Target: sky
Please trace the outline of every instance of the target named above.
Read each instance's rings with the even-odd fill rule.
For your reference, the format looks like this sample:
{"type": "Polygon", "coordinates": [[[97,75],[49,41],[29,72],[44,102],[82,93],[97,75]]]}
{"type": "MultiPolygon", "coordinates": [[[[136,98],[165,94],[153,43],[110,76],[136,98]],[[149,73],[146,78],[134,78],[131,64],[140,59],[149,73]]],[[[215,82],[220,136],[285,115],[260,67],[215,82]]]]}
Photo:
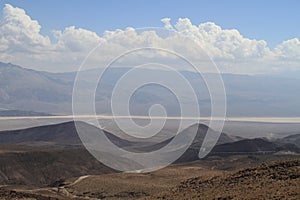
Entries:
{"type": "MultiPolygon", "coordinates": [[[[0,61],[5,62],[21,63],[30,68],[41,69],[41,65],[46,66],[41,70],[50,71],[71,71],[76,69],[68,66],[74,65],[74,62],[67,63],[51,54],[51,60],[43,60],[43,56],[31,55],[30,59],[26,58],[26,50],[49,52],[58,52],[65,48],[73,52],[82,50],[83,45],[71,44],[71,36],[88,39],[84,43],[94,43],[91,41],[100,41],[106,37],[105,31],[115,32],[117,28],[125,31],[127,27],[139,28],[146,27],[163,27],[169,24],[178,31],[187,33],[198,40],[203,38],[203,30],[207,31],[207,26],[194,32],[195,27],[212,22],[214,30],[222,29],[212,37],[203,39],[211,42],[209,49],[215,49],[208,53],[215,59],[230,58],[232,63],[243,58],[243,63],[247,62],[249,66],[254,64],[244,58],[257,58],[269,61],[263,65],[265,69],[272,65],[275,70],[286,65],[294,69],[299,67],[300,42],[300,28],[299,24],[300,18],[300,1],[294,0],[284,1],[258,0],[244,1],[236,0],[218,1],[214,0],[206,1],[173,1],[169,0],[159,1],[132,0],[124,1],[109,0],[104,1],[88,0],[77,0],[69,1],[47,0],[43,1],[35,0],[0,0],[1,19],[0,30],[0,51],[6,53],[0,56],[0,61]],[[7,3],[12,8],[21,8],[25,13],[23,17],[19,17],[23,14],[18,12],[19,20],[26,19],[21,24],[30,24],[34,19],[39,23],[24,27],[32,30],[25,30],[26,37],[18,35],[21,31],[9,33],[17,30],[11,26],[19,24],[13,16],[15,11],[7,8],[7,13],[3,13],[7,3]],[[230,48],[227,43],[219,46],[220,35],[225,35],[229,37],[236,37],[240,45],[230,48]],[[23,41],[17,41],[21,44],[16,45],[15,39],[23,38],[23,41]],[[245,52],[245,55],[237,55],[237,51],[245,52]],[[223,30],[237,30],[238,34],[233,31],[229,33],[223,30]],[[66,66],[66,70],[54,66],[66,66]],[[9,21],[3,19],[4,15],[8,16],[9,21]],[[180,30],[174,26],[182,24],[180,30]],[[30,20],[24,18],[25,16],[29,16],[30,20]],[[17,38],[12,39],[15,33],[17,38]],[[244,47],[248,44],[252,47],[244,47]],[[32,63],[32,59],[38,59],[32,63]],[[17,47],[18,52],[14,52],[17,47]],[[221,50],[223,53],[216,52],[221,50]]],[[[84,58],[73,54],[69,56],[78,60],[84,58]]],[[[92,46],[88,44],[83,49],[86,51],[92,46]]],[[[228,65],[221,62],[221,66],[228,65]]]]}
{"type": "Polygon", "coordinates": [[[271,48],[280,43],[281,41],[296,37],[300,37],[300,28],[299,24],[300,16],[300,1],[296,0],[277,0],[279,1],[267,0],[263,1],[259,0],[244,1],[236,0],[228,0],[224,1],[216,0],[189,0],[185,1],[163,0],[154,0],[150,1],[142,0],[130,0],[126,1],[118,0],[74,0],[70,1],[52,0],[47,0],[43,1],[37,0],[0,0],[0,7],[3,8],[5,4],[9,3],[13,6],[21,7],[34,19],[38,19],[42,27],[42,33],[49,35],[52,30],[60,30],[68,26],[74,26],[91,30],[101,34],[106,30],[123,29],[127,27],[133,27],[137,28],[144,27],[157,27],[162,26],[161,19],[167,17],[176,20],[179,18],[189,18],[193,23],[197,24],[209,21],[214,22],[224,28],[228,29],[233,28],[237,29],[245,36],[251,38],[266,40],[271,48]]]}

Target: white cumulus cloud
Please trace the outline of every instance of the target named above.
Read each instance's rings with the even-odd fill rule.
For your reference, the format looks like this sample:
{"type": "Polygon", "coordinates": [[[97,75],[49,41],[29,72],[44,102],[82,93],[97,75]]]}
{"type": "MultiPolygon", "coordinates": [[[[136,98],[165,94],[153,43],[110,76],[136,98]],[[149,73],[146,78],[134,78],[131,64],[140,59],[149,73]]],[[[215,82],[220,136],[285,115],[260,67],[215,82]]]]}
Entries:
{"type": "Polygon", "coordinates": [[[90,50],[94,47],[100,42],[103,41],[96,33],[91,31],[79,28],[76,28],[75,26],[66,27],[64,31],[54,31],[54,35],[58,40],[57,44],[58,48],[63,50],[78,51],[83,51],[90,50]]]}
{"type": "Polygon", "coordinates": [[[39,25],[38,21],[32,19],[26,14],[24,10],[19,8],[15,8],[8,4],[7,3],[3,9],[3,15],[0,21],[0,31],[1,51],[9,51],[13,52],[20,51],[29,51],[36,48],[39,48],[50,45],[50,39],[46,36],[42,36],[40,33],[41,26],[39,25]]]}
{"type": "Polygon", "coordinates": [[[294,38],[286,41],[284,41],[275,48],[275,53],[276,51],[277,56],[288,59],[299,59],[300,61],[300,40],[298,38],[294,38]]]}
{"type": "MultiPolygon", "coordinates": [[[[123,30],[105,31],[102,36],[92,31],[73,26],[67,27],[63,30],[54,30],[53,35],[56,40],[51,42],[48,36],[40,34],[41,26],[37,20],[33,20],[23,9],[6,4],[3,9],[3,14],[0,20],[0,61],[5,62],[10,62],[35,69],[53,71],[72,71],[76,70],[90,50],[102,42],[101,53],[91,59],[93,62],[93,66],[98,66],[117,55],[123,53],[129,49],[133,49],[141,47],[153,47],[157,46],[171,50],[175,52],[183,52],[190,55],[193,59],[198,60],[200,56],[190,43],[175,35],[161,35],[152,30],[146,30],[142,31],[134,28],[127,28],[123,30]]],[[[237,73],[260,73],[269,72],[276,68],[277,71],[298,67],[300,62],[300,43],[299,38],[296,38],[284,41],[273,49],[269,48],[266,41],[252,39],[245,37],[236,29],[224,29],[220,26],[212,22],[207,22],[196,25],[191,22],[188,18],[180,18],[172,25],[170,18],[164,18],[161,20],[167,30],[176,31],[182,35],[187,36],[202,47],[206,52],[216,63],[219,67],[221,71],[237,73]]],[[[137,55],[133,60],[138,58],[141,55],[137,55]]],[[[160,52],[163,58],[164,53],[160,52]]],[[[147,56],[152,57],[149,53],[147,56]]]]}
{"type": "Polygon", "coordinates": [[[272,53],[271,52],[267,45],[265,41],[261,40],[259,41],[246,38],[241,35],[237,29],[225,30],[221,28],[221,27],[212,22],[203,23],[197,26],[192,24],[189,19],[185,18],[186,19],[179,19],[175,26],[177,31],[184,34],[189,36],[199,43],[202,47],[208,51],[209,55],[216,59],[242,59],[261,58],[268,55],[272,53]]]}

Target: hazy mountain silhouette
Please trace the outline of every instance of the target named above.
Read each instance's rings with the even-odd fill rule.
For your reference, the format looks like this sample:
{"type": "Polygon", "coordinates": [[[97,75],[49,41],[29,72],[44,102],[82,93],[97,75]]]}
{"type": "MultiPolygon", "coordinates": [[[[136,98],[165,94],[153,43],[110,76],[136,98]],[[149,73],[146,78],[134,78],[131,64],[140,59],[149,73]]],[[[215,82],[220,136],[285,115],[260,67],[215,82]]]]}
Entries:
{"type": "Polygon", "coordinates": [[[294,144],[288,143],[290,144],[284,144],[276,142],[272,142],[262,138],[257,138],[253,139],[247,139],[238,141],[231,143],[222,144],[215,146],[210,154],[211,155],[219,155],[224,156],[233,155],[246,154],[244,155],[251,154],[270,154],[282,151],[288,151],[298,153],[300,153],[300,148],[298,147],[294,144]]]}
{"type": "Polygon", "coordinates": [[[277,140],[278,142],[285,143],[289,143],[297,145],[299,148],[300,146],[300,134],[292,134],[294,135],[287,136],[283,138],[277,140]]]}
{"type": "MultiPolygon", "coordinates": [[[[71,114],[71,103],[73,86],[76,75],[76,72],[57,73],[52,73],[26,69],[13,64],[0,62],[0,106],[7,109],[28,110],[32,110],[40,112],[66,114],[71,114]]],[[[284,77],[260,75],[252,75],[222,74],[225,86],[227,98],[227,116],[300,116],[300,110],[298,104],[300,85],[300,79],[296,77],[284,77]]],[[[148,114],[148,107],[154,103],[159,103],[164,105],[169,113],[174,115],[178,114],[178,103],[172,94],[161,87],[153,85],[142,88],[136,93],[132,101],[132,113],[142,115],[148,114]]],[[[129,69],[125,68],[111,68],[105,75],[99,84],[96,94],[96,105],[98,113],[111,113],[109,101],[112,90],[118,79],[129,69]]],[[[201,109],[202,114],[206,115],[210,115],[210,97],[203,79],[195,73],[182,71],[182,74],[190,81],[192,86],[195,90],[201,109]]],[[[87,92],[92,84],[88,77],[97,75],[100,70],[96,69],[83,72],[86,78],[80,80],[80,86],[79,90],[84,94],[87,92]]],[[[151,73],[156,73],[158,77],[164,78],[169,76],[168,72],[151,70],[151,73]]],[[[140,69],[141,76],[148,73],[150,69],[140,69]]],[[[211,74],[207,74],[207,78],[213,78],[211,74]]],[[[178,89],[184,90],[187,88],[179,88],[178,89]]]]}
{"type": "Polygon", "coordinates": [[[31,111],[17,110],[0,110],[0,116],[12,117],[13,116],[51,116],[51,114],[40,112],[31,111]]]}

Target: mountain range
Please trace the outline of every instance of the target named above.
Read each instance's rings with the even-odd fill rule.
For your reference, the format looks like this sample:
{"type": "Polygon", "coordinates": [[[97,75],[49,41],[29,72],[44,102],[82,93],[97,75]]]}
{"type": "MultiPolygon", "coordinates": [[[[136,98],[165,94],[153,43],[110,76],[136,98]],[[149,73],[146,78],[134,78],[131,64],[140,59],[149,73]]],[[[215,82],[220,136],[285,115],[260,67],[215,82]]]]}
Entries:
{"type": "MultiPolygon", "coordinates": [[[[0,144],[12,144],[33,145],[44,144],[62,146],[82,146],[82,142],[76,130],[76,126],[87,133],[93,132],[98,133],[100,129],[84,122],[75,122],[72,121],[63,123],[16,130],[0,131],[0,144]]],[[[273,140],[269,140],[265,138],[258,138],[250,139],[231,136],[222,132],[215,146],[212,151],[213,154],[222,153],[236,153],[267,152],[290,151],[300,153],[300,144],[299,142],[300,134],[291,135],[286,137],[273,140]]],[[[102,130],[103,132],[110,141],[119,147],[124,148],[130,151],[137,151],[139,152],[156,150],[168,144],[173,138],[161,139],[163,141],[158,141],[140,138],[140,139],[130,136],[124,137],[116,135],[105,130],[102,130]]],[[[195,124],[185,129],[176,136],[179,138],[189,137],[193,135],[193,131],[197,131],[197,133],[185,155],[194,155],[190,151],[196,152],[196,155],[201,147],[208,130],[210,129],[207,125],[201,124],[195,124]]],[[[210,134],[218,134],[212,130],[211,130],[210,134]]],[[[194,160],[199,159],[195,156],[194,160]]]]}
{"type": "Polygon", "coordinates": [[[40,112],[31,111],[17,110],[0,110],[0,117],[12,117],[29,116],[51,116],[51,114],[40,112]]]}
{"type": "MultiPolygon", "coordinates": [[[[71,109],[72,93],[76,72],[54,73],[39,71],[28,69],[9,63],[0,63],[0,108],[8,110],[20,110],[41,112],[55,114],[71,114],[71,109]]],[[[222,74],[226,92],[227,100],[227,116],[272,116],[291,117],[300,115],[300,110],[298,104],[300,97],[299,93],[300,87],[300,78],[296,77],[256,75],[222,74]]],[[[138,115],[147,115],[149,106],[158,103],[164,105],[169,115],[178,115],[180,110],[178,110],[178,102],[172,93],[164,88],[156,85],[148,85],[141,88],[134,94],[130,104],[132,113],[138,115]]],[[[112,68],[105,73],[98,86],[96,93],[96,108],[98,114],[110,114],[110,100],[114,86],[122,75],[130,69],[124,68],[112,68]]],[[[202,115],[210,115],[210,97],[205,83],[197,73],[182,71],[181,74],[189,80],[197,95],[202,115]]],[[[92,83],[88,77],[93,77],[101,71],[96,69],[83,72],[85,78],[78,80],[80,84],[79,92],[83,95],[90,90],[92,83]]],[[[167,77],[173,79],[167,71],[160,71],[153,69],[140,69],[141,76],[150,72],[163,79],[167,77]]],[[[184,92],[185,88],[177,88],[184,92]]],[[[206,77],[211,77],[208,73],[206,77]]]]}

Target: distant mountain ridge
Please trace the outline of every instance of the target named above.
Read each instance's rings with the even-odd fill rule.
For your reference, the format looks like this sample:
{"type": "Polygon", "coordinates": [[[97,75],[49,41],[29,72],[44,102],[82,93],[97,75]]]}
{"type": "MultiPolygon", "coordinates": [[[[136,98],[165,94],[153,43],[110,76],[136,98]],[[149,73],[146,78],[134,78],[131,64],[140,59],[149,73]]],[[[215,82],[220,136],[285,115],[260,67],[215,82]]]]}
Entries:
{"type": "Polygon", "coordinates": [[[58,105],[61,104],[62,108],[71,101],[72,88],[72,84],[73,83],[69,84],[61,79],[56,78],[52,73],[41,72],[33,70],[23,68],[19,66],[11,64],[0,63],[0,106],[3,108],[13,108],[19,110],[33,110],[39,112],[51,112],[51,110],[59,111],[58,105]]]}
{"type": "Polygon", "coordinates": [[[282,151],[289,152],[300,153],[300,148],[294,144],[288,143],[284,144],[276,142],[272,142],[262,138],[256,138],[254,139],[246,139],[238,141],[231,143],[222,144],[215,146],[210,154],[211,155],[218,155],[223,156],[234,155],[245,154],[243,155],[260,154],[270,154],[282,151]]]}
{"type": "Polygon", "coordinates": [[[21,116],[54,116],[51,114],[40,112],[31,111],[17,110],[0,110],[0,116],[3,117],[21,116]]]}
{"type": "MultiPolygon", "coordinates": [[[[52,142],[56,144],[63,145],[81,145],[82,143],[77,133],[76,126],[80,127],[80,129],[86,132],[101,131],[96,127],[92,125],[82,122],[75,122],[71,121],[58,124],[48,125],[39,126],[25,129],[4,131],[0,131],[0,144],[14,144],[36,142],[52,142]]],[[[130,147],[139,146],[140,150],[144,148],[155,148],[152,144],[148,142],[144,143],[145,139],[135,140],[137,141],[124,139],[105,130],[102,130],[106,135],[112,142],[121,147],[130,147]]],[[[179,134],[183,137],[189,137],[193,133],[190,131],[197,131],[197,134],[191,146],[194,148],[199,149],[204,139],[206,133],[209,128],[205,125],[201,124],[196,124],[184,130],[179,134]]],[[[221,144],[235,141],[226,134],[224,132],[219,139],[218,144],[221,144]]],[[[160,142],[162,143],[155,144],[157,148],[160,148],[167,144],[173,138],[171,138],[160,142]]]]}
{"type": "MultiPolygon", "coordinates": [[[[49,144],[63,146],[76,146],[83,147],[82,143],[76,129],[74,122],[67,122],[65,123],[57,124],[10,131],[0,131],[0,144],[22,144],[28,145],[49,144]]],[[[216,145],[209,155],[233,155],[257,153],[275,153],[281,151],[288,151],[300,153],[300,148],[292,142],[272,141],[263,138],[249,139],[243,139],[237,140],[233,138],[225,133],[221,133],[216,145]]],[[[196,124],[187,128],[177,135],[179,139],[178,141],[183,143],[173,144],[174,150],[183,145],[186,138],[192,136],[193,131],[198,131],[191,145],[187,150],[176,162],[186,162],[198,160],[198,154],[203,142],[209,128],[208,126],[201,124],[196,124]]],[[[161,148],[168,144],[174,138],[170,138],[157,143],[158,142],[148,141],[143,139],[139,140],[132,140],[124,139],[107,131],[103,130],[103,131],[110,141],[116,145],[129,151],[138,152],[147,152],[156,150],[161,148]]],[[[94,133],[98,134],[100,130],[96,127],[82,122],[76,122],[76,126],[79,126],[80,129],[88,134],[94,133]]],[[[218,134],[211,129],[211,134],[218,134]]]]}
{"type": "MultiPolygon", "coordinates": [[[[63,114],[71,114],[72,108],[71,103],[73,86],[76,75],[76,72],[54,73],[39,71],[28,69],[9,63],[0,63],[0,107],[5,109],[28,110],[39,112],[63,114]]],[[[222,74],[227,96],[227,116],[279,116],[283,117],[288,116],[293,117],[300,116],[300,110],[298,100],[300,96],[299,92],[300,88],[300,79],[275,76],[257,75],[222,74]]],[[[178,114],[178,106],[172,95],[160,88],[152,86],[142,89],[135,97],[132,113],[139,115],[143,115],[147,114],[147,108],[154,103],[162,103],[172,115],[178,114]]],[[[128,69],[120,67],[111,69],[103,78],[100,89],[96,93],[96,103],[99,113],[111,114],[109,99],[113,88],[116,82],[128,69]]],[[[210,97],[203,80],[195,73],[182,71],[182,73],[191,83],[192,87],[202,90],[196,92],[202,110],[202,114],[210,115],[210,97]]],[[[92,84],[88,78],[85,80],[81,80],[81,87],[80,89],[83,94],[92,84]]],[[[169,73],[152,70],[161,78],[168,77],[169,73]]],[[[99,69],[82,72],[88,76],[98,74],[99,69]]],[[[147,74],[146,69],[142,69],[140,74],[147,74]]],[[[206,75],[210,78],[210,73],[206,75]]]]}
{"type": "Polygon", "coordinates": [[[295,134],[288,136],[285,137],[277,140],[279,142],[284,143],[288,143],[298,145],[296,146],[300,147],[300,132],[299,134],[295,134]]]}
{"type": "MultiPolygon", "coordinates": [[[[36,145],[40,143],[42,144],[46,143],[55,145],[66,146],[64,145],[71,146],[83,146],[79,136],[76,129],[76,126],[80,127],[81,130],[85,130],[86,133],[93,132],[98,132],[101,130],[96,127],[83,122],[77,122],[75,127],[75,122],[71,121],[70,122],[66,122],[58,124],[40,126],[18,130],[0,131],[0,144],[25,144],[29,145],[33,144],[36,145]]],[[[132,145],[130,142],[120,138],[106,131],[104,131],[107,137],[113,142],[122,146],[132,145]]]]}

